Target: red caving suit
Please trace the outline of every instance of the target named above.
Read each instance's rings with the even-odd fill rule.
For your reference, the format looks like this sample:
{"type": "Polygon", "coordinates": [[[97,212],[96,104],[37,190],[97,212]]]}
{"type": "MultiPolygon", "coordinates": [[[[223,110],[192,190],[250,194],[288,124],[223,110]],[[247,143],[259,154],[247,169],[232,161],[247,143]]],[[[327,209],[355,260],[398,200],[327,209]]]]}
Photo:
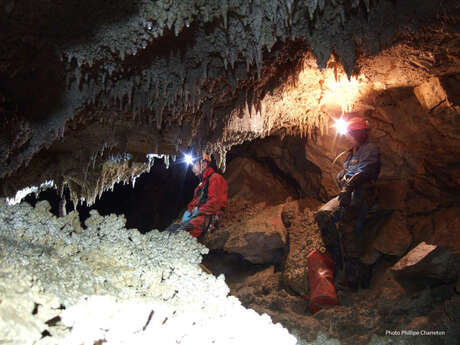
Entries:
{"type": "Polygon", "coordinates": [[[223,214],[227,203],[228,189],[227,183],[223,176],[218,173],[216,173],[212,167],[208,167],[204,173],[200,182],[195,189],[193,198],[188,205],[188,210],[191,214],[196,206],[201,214],[195,217],[187,224],[186,229],[190,232],[193,237],[199,237],[202,233],[205,227],[210,220],[210,216],[223,214]]]}

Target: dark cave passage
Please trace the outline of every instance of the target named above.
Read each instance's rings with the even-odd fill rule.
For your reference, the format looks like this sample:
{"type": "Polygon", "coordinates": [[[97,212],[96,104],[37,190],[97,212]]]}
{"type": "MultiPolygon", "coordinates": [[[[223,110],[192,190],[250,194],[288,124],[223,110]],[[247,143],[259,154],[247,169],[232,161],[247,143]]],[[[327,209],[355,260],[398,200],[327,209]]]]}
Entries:
{"type": "MultiPolygon", "coordinates": [[[[77,208],[82,225],[89,216],[89,211],[95,209],[102,215],[116,214],[125,216],[127,221],[126,226],[130,228],[135,228],[144,233],[153,229],[163,230],[179,216],[193,196],[193,191],[199,180],[191,172],[191,168],[182,162],[171,162],[168,169],[162,161],[157,160],[148,173],[141,174],[137,179],[134,188],[131,183],[116,183],[112,191],[108,190],[102,193],[101,198],[97,199],[95,203],[89,207],[83,202],[78,204],[77,208]]],[[[39,193],[38,198],[32,194],[28,195],[24,200],[34,205],[37,201],[44,200],[49,201],[52,207],[51,212],[57,216],[59,215],[59,207],[60,197],[55,189],[49,189],[39,193]]],[[[66,200],[66,209],[68,213],[73,210],[73,204],[70,200],[68,190],[64,193],[66,200]]]]}

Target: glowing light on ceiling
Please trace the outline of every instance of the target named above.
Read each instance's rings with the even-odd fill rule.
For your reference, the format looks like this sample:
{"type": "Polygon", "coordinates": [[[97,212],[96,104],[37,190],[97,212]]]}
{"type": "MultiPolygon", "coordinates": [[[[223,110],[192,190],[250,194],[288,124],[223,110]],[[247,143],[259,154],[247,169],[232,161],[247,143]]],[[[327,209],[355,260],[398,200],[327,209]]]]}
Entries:
{"type": "Polygon", "coordinates": [[[362,74],[348,78],[340,64],[331,60],[329,67],[319,71],[316,65],[316,61],[306,58],[303,68],[295,78],[289,79],[282,85],[270,93],[265,94],[258,107],[248,106],[243,111],[239,109],[235,111],[227,128],[228,133],[234,133],[240,136],[242,132],[265,136],[275,131],[286,129],[281,133],[306,135],[313,132],[313,128],[318,128],[321,134],[325,134],[333,126],[334,120],[349,112],[353,112],[361,109],[361,99],[370,91],[371,87],[366,75],[362,74]]]}
{"type": "Polygon", "coordinates": [[[348,123],[342,118],[340,118],[335,120],[335,124],[334,125],[338,133],[342,135],[346,135],[348,132],[348,123]]]}
{"type": "Polygon", "coordinates": [[[326,89],[324,99],[323,97],[322,103],[328,105],[332,105],[334,104],[340,106],[342,112],[347,112],[351,111],[353,105],[360,96],[360,81],[354,76],[349,79],[345,76],[339,75],[337,79],[330,77],[325,80],[325,85],[326,89]]]}

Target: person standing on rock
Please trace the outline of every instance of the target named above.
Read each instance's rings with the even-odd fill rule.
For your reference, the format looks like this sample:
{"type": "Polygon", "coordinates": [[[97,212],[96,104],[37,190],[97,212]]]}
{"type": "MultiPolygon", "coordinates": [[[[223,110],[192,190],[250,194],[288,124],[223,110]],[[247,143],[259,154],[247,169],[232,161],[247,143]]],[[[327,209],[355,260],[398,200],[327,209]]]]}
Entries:
{"type": "Polygon", "coordinates": [[[362,254],[362,239],[361,232],[369,209],[375,201],[375,184],[381,168],[380,151],[378,147],[369,140],[369,131],[368,122],[360,117],[353,117],[347,121],[347,134],[353,143],[353,147],[343,153],[347,155],[343,165],[343,169],[337,174],[337,180],[340,191],[338,195],[320,208],[316,214],[315,219],[320,229],[327,251],[339,268],[339,283],[354,289],[363,284],[366,272],[366,268],[359,259],[362,254]]]}
{"type": "Polygon", "coordinates": [[[193,237],[198,237],[208,231],[217,227],[218,219],[224,212],[227,202],[228,190],[228,186],[224,177],[213,169],[211,165],[211,158],[205,152],[202,157],[194,162],[192,169],[193,172],[201,181],[195,189],[193,198],[188,205],[187,210],[185,211],[180,223],[172,224],[167,230],[173,232],[183,230],[189,231],[193,237]]]}

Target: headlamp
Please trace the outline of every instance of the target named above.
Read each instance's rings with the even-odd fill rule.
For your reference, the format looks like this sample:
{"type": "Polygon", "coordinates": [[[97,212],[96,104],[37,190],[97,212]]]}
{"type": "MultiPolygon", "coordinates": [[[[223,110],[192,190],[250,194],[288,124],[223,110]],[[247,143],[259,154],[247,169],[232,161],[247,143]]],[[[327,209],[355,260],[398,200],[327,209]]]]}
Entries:
{"type": "Polygon", "coordinates": [[[336,120],[335,121],[334,127],[335,126],[338,133],[342,135],[346,135],[348,132],[348,122],[343,119],[344,118],[340,118],[336,120]]]}
{"type": "Polygon", "coordinates": [[[185,155],[184,153],[184,159],[187,165],[191,165],[193,164],[195,160],[193,156],[190,154],[186,153],[185,155]]]}

